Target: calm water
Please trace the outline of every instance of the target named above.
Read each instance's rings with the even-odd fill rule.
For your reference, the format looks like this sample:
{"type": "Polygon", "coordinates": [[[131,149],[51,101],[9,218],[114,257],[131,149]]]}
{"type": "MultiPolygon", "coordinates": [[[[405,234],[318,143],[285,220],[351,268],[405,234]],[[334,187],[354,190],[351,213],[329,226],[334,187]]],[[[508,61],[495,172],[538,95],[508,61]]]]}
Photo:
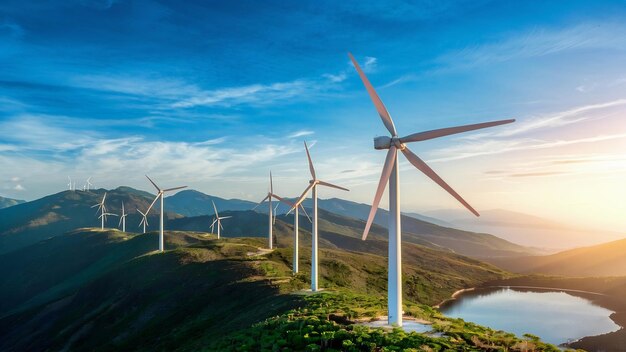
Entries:
{"type": "Polygon", "coordinates": [[[448,316],[462,319],[498,330],[502,330],[514,333],[519,336],[525,333],[530,333],[540,337],[544,341],[558,345],[569,340],[616,331],[621,328],[608,317],[614,312],[593,304],[590,300],[559,291],[545,291],[511,288],[489,288],[463,293],[455,300],[441,307],[441,312],[448,316]]]}

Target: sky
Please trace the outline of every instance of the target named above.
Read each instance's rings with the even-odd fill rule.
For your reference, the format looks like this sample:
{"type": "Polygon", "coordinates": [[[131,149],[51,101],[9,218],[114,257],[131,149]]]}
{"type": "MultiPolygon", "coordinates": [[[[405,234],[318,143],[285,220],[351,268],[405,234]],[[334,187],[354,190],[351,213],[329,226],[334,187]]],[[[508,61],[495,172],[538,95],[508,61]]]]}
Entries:
{"type": "MultiPolygon", "coordinates": [[[[386,153],[373,149],[373,138],[387,133],[346,53],[353,52],[387,107],[401,136],[438,128],[516,117],[514,124],[409,145],[478,211],[495,208],[519,211],[578,226],[624,232],[626,220],[626,35],[626,1],[431,1],[228,1],[82,0],[33,2],[5,0],[0,5],[0,196],[31,200],[66,189],[69,175],[80,190],[89,176],[96,187],[114,188],[123,185],[153,191],[143,175],[147,174],[164,187],[184,185],[220,197],[260,200],[267,191],[269,170],[274,174],[275,190],[279,195],[296,196],[307,186],[309,177],[303,141],[308,141],[319,178],[350,188],[350,192],[320,189],[321,198],[338,197],[371,204],[386,153]]],[[[463,207],[400,156],[402,210],[422,212],[463,207]]]]}

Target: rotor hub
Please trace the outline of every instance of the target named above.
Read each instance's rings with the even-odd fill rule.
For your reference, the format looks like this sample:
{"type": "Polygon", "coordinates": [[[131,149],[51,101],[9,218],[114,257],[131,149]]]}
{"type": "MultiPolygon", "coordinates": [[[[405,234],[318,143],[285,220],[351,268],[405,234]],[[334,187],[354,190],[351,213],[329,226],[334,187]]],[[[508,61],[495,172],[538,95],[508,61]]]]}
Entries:
{"type": "Polygon", "coordinates": [[[385,149],[389,149],[392,145],[399,150],[403,150],[406,148],[405,144],[401,142],[399,137],[396,136],[392,137],[385,136],[382,136],[374,138],[374,145],[375,149],[380,150],[385,149]]]}

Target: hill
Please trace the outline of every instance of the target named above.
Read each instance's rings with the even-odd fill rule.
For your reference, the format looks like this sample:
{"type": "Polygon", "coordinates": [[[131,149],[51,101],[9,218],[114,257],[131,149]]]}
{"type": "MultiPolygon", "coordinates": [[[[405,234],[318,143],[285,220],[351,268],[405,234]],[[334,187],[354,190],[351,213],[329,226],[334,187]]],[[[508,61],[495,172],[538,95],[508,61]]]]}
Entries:
{"type": "MultiPolygon", "coordinates": [[[[257,238],[232,238],[217,240],[210,234],[183,232],[166,232],[167,251],[161,254],[143,250],[143,246],[155,241],[155,234],[128,236],[117,231],[101,231],[85,229],[42,242],[24,249],[22,260],[14,252],[0,256],[0,262],[19,261],[11,270],[5,266],[2,275],[10,271],[12,287],[0,290],[0,299],[10,298],[18,308],[0,318],[0,349],[5,350],[200,350],[216,350],[208,346],[239,338],[227,333],[246,328],[269,317],[284,314],[287,319],[296,318],[288,309],[311,306],[312,300],[292,293],[308,286],[310,259],[305,247],[301,248],[301,273],[293,277],[290,273],[291,248],[283,247],[266,254],[259,252],[265,241],[257,238]],[[11,290],[32,296],[34,292],[47,292],[67,282],[76,283],[35,303],[28,297],[19,298],[11,290]],[[100,253],[88,260],[89,255],[79,256],[79,261],[88,261],[83,265],[57,258],[73,256],[81,248],[88,252],[100,253]],[[47,279],[29,282],[33,275],[47,279]],[[48,253],[54,253],[55,258],[41,259],[48,253]],[[128,254],[124,257],[114,254],[121,251],[128,254]],[[91,275],[82,275],[83,270],[91,271],[91,275]]],[[[404,281],[407,309],[411,314],[429,316],[435,321],[445,322],[446,331],[456,337],[458,344],[472,344],[487,330],[437,316],[432,310],[420,305],[437,303],[458,289],[501,278],[507,275],[495,267],[457,255],[408,244],[404,248],[404,281]]],[[[379,314],[383,311],[386,285],[386,258],[376,254],[321,248],[320,277],[322,287],[336,291],[339,302],[325,296],[318,299],[317,304],[325,309],[353,318],[363,314],[379,314]]],[[[343,324],[351,330],[349,321],[344,318],[340,323],[327,320],[333,315],[325,314],[326,324],[343,324]]],[[[432,342],[450,344],[448,339],[420,337],[432,342]]],[[[499,334],[488,333],[493,340],[499,334]]]]}
{"type": "MultiPolygon", "coordinates": [[[[139,230],[138,226],[142,216],[135,209],[146,209],[155,197],[148,193],[121,186],[119,189],[109,190],[99,189],[86,192],[82,191],[65,191],[33,201],[24,203],[0,210],[0,254],[5,253],[78,228],[101,225],[95,208],[90,207],[95,204],[100,202],[105,192],[107,192],[106,205],[108,212],[120,214],[121,210],[121,201],[125,203],[125,211],[129,214],[126,221],[128,230],[139,230]]],[[[158,224],[156,212],[151,212],[149,219],[149,229],[158,229],[158,224]]],[[[117,217],[108,217],[107,227],[117,227],[119,221],[117,217]]],[[[182,217],[178,214],[166,212],[166,220],[182,217]]]]}
{"type": "Polygon", "coordinates": [[[189,217],[214,214],[212,203],[214,201],[219,212],[227,210],[250,210],[257,204],[252,202],[238,199],[226,199],[205,194],[195,190],[184,190],[165,198],[166,210],[180,214],[189,217]]]}
{"type": "Polygon", "coordinates": [[[616,240],[624,237],[623,233],[581,228],[536,216],[502,209],[483,210],[479,219],[466,212],[457,210],[440,210],[426,213],[435,217],[446,220],[447,226],[460,229],[493,234],[506,240],[526,246],[542,248],[552,253],[567,249],[598,244],[616,240]]]}
{"type": "Polygon", "coordinates": [[[546,256],[531,256],[504,258],[491,258],[487,260],[492,263],[507,270],[520,273],[536,273],[576,277],[607,276],[626,276],[626,239],[623,239],[599,245],[574,249],[546,256]]]}
{"type": "Polygon", "coordinates": [[[26,202],[23,200],[14,199],[0,196],[0,209],[6,208],[19,204],[26,202]]]}

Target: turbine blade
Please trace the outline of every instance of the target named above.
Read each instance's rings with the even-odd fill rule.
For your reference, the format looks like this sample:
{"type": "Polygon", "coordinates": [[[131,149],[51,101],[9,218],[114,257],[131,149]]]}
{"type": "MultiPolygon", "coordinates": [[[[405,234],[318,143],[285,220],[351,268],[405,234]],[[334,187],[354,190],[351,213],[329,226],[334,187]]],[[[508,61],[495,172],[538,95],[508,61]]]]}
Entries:
{"type": "Polygon", "coordinates": [[[272,173],[270,170],[270,193],[273,193],[273,182],[272,177],[272,173]]]}
{"type": "Polygon", "coordinates": [[[218,218],[221,220],[225,219],[232,218],[232,216],[225,216],[218,218]]]}
{"type": "Polygon", "coordinates": [[[154,181],[150,179],[147,175],[145,175],[148,179],[153,185],[157,190],[159,192],[162,190],[156,185],[154,181]]]}
{"type": "Polygon", "coordinates": [[[309,221],[311,224],[312,222],[312,221],[310,217],[302,204],[301,202],[299,205],[300,207],[303,211],[305,215],[309,221]]]}
{"type": "Polygon", "coordinates": [[[107,192],[105,192],[103,196],[102,204],[104,204],[107,194],[107,192]]]}
{"type": "Polygon", "coordinates": [[[93,208],[97,206],[100,206],[101,204],[102,203],[97,203],[99,204],[96,204],[90,207],[93,208]]]}
{"type": "Polygon", "coordinates": [[[349,191],[349,189],[339,186],[323,181],[318,181],[318,184],[325,186],[334,188],[346,191],[349,191]]]}
{"type": "Polygon", "coordinates": [[[381,118],[383,123],[392,136],[396,136],[397,134],[393,121],[390,116],[382,101],[377,94],[375,90],[362,70],[356,61],[352,54],[348,53],[349,56],[363,83],[381,118]]]}
{"type": "Polygon", "coordinates": [[[315,170],[313,164],[306,141],[304,141],[305,148],[308,160],[310,172],[313,180],[317,179],[316,178],[315,170]]]}
{"type": "Polygon", "coordinates": [[[119,224],[118,222],[118,227],[121,226],[122,221],[124,217],[122,217],[124,216],[120,217],[119,224]]]}
{"type": "Polygon", "coordinates": [[[214,225],[218,220],[216,219],[215,218],[211,225],[212,228],[214,225]]]}
{"type": "Polygon", "coordinates": [[[300,204],[305,198],[308,192],[315,184],[314,182],[313,182],[309,184],[309,185],[304,191],[295,203],[293,204],[292,209],[296,206],[300,204]]]}
{"type": "Polygon", "coordinates": [[[166,189],[164,189],[163,192],[171,191],[185,188],[188,186],[179,186],[181,187],[177,187],[166,189]]]}
{"type": "Polygon", "coordinates": [[[478,212],[474,209],[455,191],[442,179],[421,159],[407,148],[401,151],[409,161],[418,169],[431,179],[455,198],[462,204],[471,212],[476,216],[480,216],[478,212]]]}
{"type": "Polygon", "coordinates": [[[145,217],[146,213],[145,215],[143,212],[140,212],[142,211],[137,208],[137,210],[141,215],[145,217]]]}
{"type": "Polygon", "coordinates": [[[213,200],[212,199],[212,203],[214,210],[214,212],[215,216],[219,218],[218,212],[215,204],[213,200]]]}
{"type": "Polygon", "coordinates": [[[508,119],[506,120],[502,120],[461,126],[446,128],[439,129],[416,133],[401,138],[400,141],[403,143],[422,141],[441,137],[465,132],[480,129],[506,124],[510,123],[515,122],[515,119],[508,119]]]}
{"type": "Polygon", "coordinates": [[[161,195],[161,193],[158,193],[154,200],[153,201],[148,208],[146,212],[146,216],[148,214],[152,207],[161,195]]]}
{"type": "Polygon", "coordinates": [[[265,198],[264,198],[256,205],[251,209],[253,210],[255,209],[260,205],[270,197],[269,193],[265,198]]]}
{"type": "Polygon", "coordinates": [[[272,194],[272,198],[273,197],[279,200],[279,201],[284,203],[292,207],[294,204],[287,200],[275,194],[272,194]]]}
{"type": "Polygon", "coordinates": [[[390,176],[392,169],[394,165],[397,161],[397,149],[392,145],[389,150],[387,154],[375,195],[367,220],[365,229],[362,236],[362,240],[366,239],[378,208],[381,199],[390,176]]]}

